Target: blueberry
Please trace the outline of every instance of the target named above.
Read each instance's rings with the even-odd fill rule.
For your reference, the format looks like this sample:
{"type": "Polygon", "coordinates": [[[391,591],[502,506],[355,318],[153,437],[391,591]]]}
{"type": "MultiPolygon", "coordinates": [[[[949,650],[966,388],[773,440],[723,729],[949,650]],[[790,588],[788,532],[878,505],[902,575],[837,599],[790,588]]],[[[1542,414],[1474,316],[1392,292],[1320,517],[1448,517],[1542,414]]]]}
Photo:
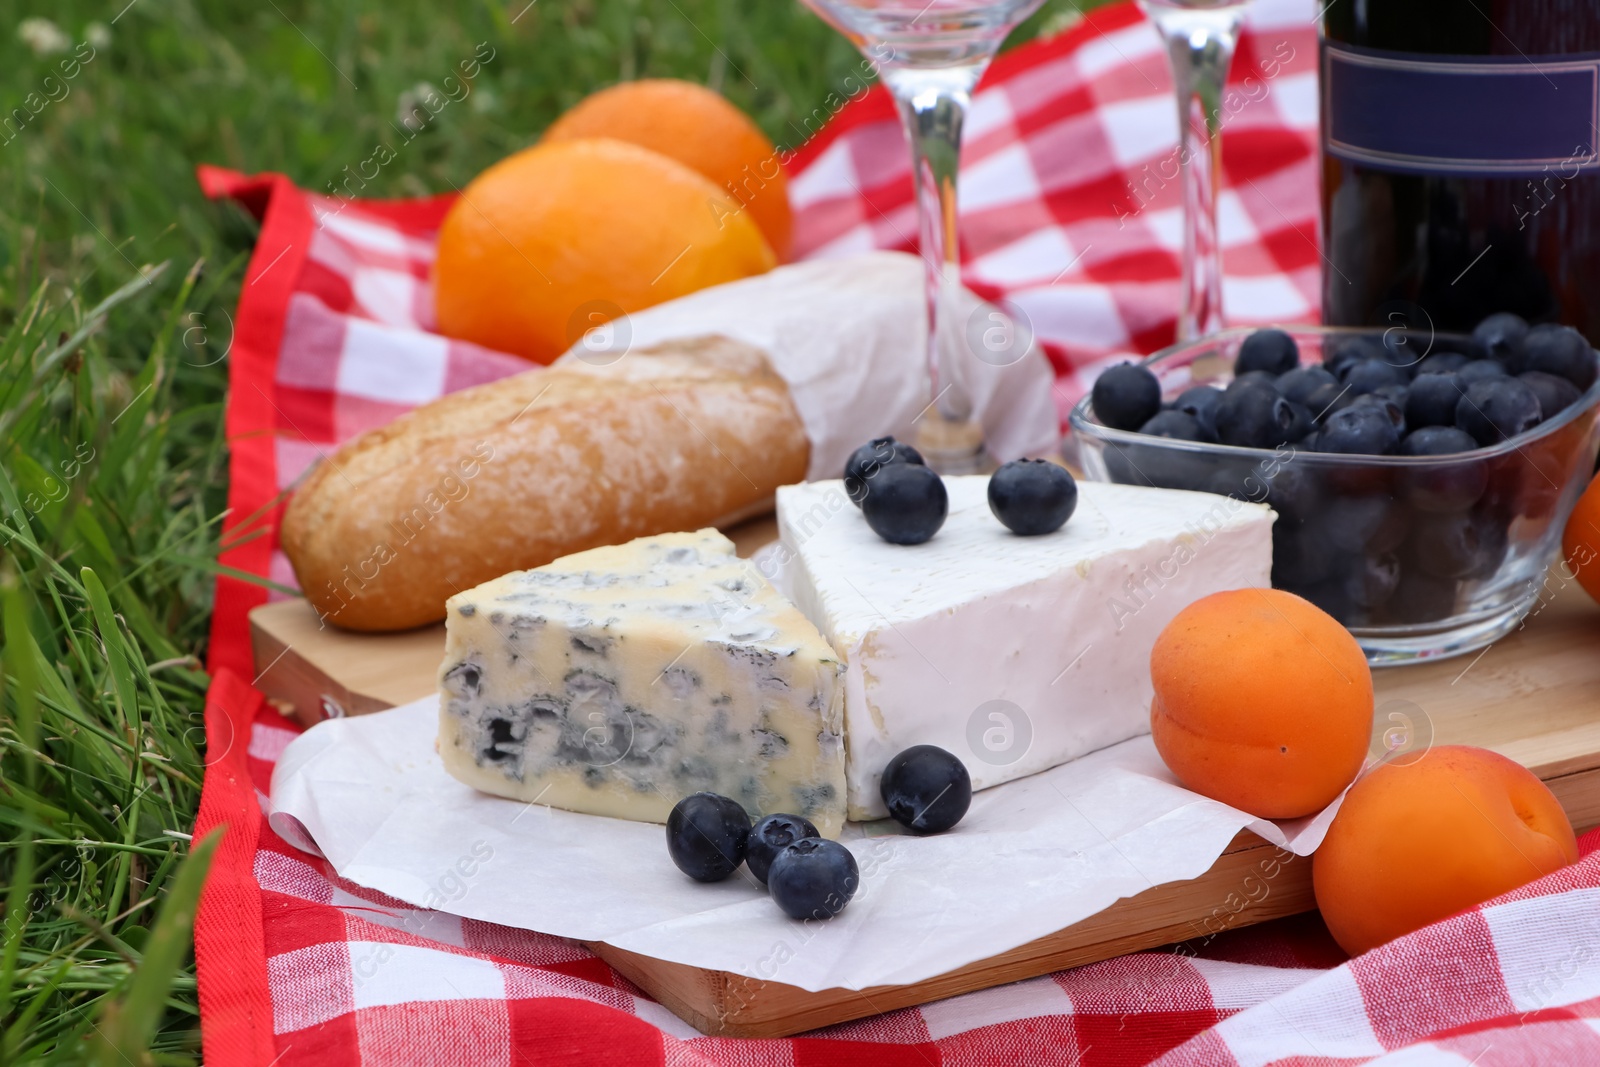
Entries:
{"type": "Polygon", "coordinates": [[[746,858],[747,869],[763,884],[767,883],[770,868],[777,853],[797,840],[820,837],[815,825],[802,817],[788,814],[771,814],[756,822],[749,834],[746,858]]]}
{"type": "Polygon", "coordinates": [[[863,515],[871,529],[885,540],[895,544],[914,545],[929,541],[938,531],[948,515],[948,495],[942,480],[934,471],[925,466],[902,463],[883,467],[872,481],[872,487],[862,504],[863,515]]]}
{"type": "Polygon", "coordinates": [[[1520,366],[1523,361],[1529,329],[1527,322],[1518,315],[1510,312],[1499,312],[1491,315],[1479,322],[1471,334],[1484,355],[1509,367],[1520,366]]]}
{"type": "Polygon", "coordinates": [[[751,824],[747,813],[735,800],[709,792],[699,792],[683,798],[672,809],[666,825],[668,853],[678,868],[696,881],[711,882],[723,880],[733,873],[745,858],[751,824]]]}
{"type": "Polygon", "coordinates": [[[947,830],[957,824],[968,810],[972,796],[971,776],[959,759],[948,751],[931,745],[918,745],[905,750],[892,758],[884,769],[880,783],[880,794],[891,816],[903,826],[918,833],[935,833],[947,830]]]}
{"type": "Polygon", "coordinates": [[[1385,385],[1404,385],[1409,382],[1409,378],[1404,371],[1382,359],[1367,359],[1350,365],[1344,372],[1343,381],[1355,395],[1370,393],[1385,385]]]}
{"type": "Polygon", "coordinates": [[[1454,373],[1469,362],[1469,358],[1462,353],[1447,351],[1432,352],[1418,364],[1415,379],[1427,375],[1449,373],[1454,373]]]}
{"type": "Polygon", "coordinates": [[[1453,615],[1457,589],[1457,580],[1431,575],[1414,566],[1403,567],[1398,587],[1386,606],[1386,614],[1394,623],[1411,624],[1437,621],[1453,615]]]}
{"type": "Polygon", "coordinates": [[[1261,370],[1277,375],[1290,371],[1300,364],[1300,356],[1298,346],[1292,337],[1283,330],[1272,328],[1255,330],[1241,345],[1235,363],[1235,374],[1239,375],[1250,371],[1261,370]]]}
{"type": "Polygon", "coordinates": [[[1582,334],[1570,327],[1551,324],[1543,324],[1532,328],[1527,335],[1525,365],[1522,370],[1540,371],[1568,379],[1582,391],[1586,391],[1595,381],[1597,373],[1596,354],[1582,334]]]}
{"type": "Polygon", "coordinates": [[[1405,417],[1408,426],[1413,428],[1454,426],[1457,406],[1464,392],[1464,387],[1458,375],[1452,372],[1421,374],[1412,384],[1405,407],[1405,417]]]}
{"type": "Polygon", "coordinates": [[[1262,370],[1256,370],[1241,374],[1232,379],[1224,390],[1224,395],[1229,394],[1248,387],[1264,386],[1276,392],[1278,376],[1262,370]]]}
{"type": "Polygon", "coordinates": [[[1146,484],[1159,488],[1186,490],[1204,490],[1214,464],[1212,457],[1204,453],[1156,445],[1134,448],[1132,458],[1137,464],[1146,484]]]}
{"type": "Polygon", "coordinates": [[[1325,419],[1316,443],[1318,451],[1330,453],[1376,455],[1388,454],[1397,447],[1400,435],[1387,410],[1379,404],[1353,404],[1332,413],[1325,419]]]}
{"type": "Polygon", "coordinates": [[[1259,502],[1265,489],[1253,465],[1241,466],[1224,463],[1213,463],[1205,478],[1197,483],[1197,487],[1202,491],[1243,501],[1252,500],[1259,502]]]}
{"type": "Polygon", "coordinates": [[[1464,387],[1469,387],[1477,382],[1508,376],[1507,368],[1498,361],[1485,359],[1471,361],[1463,365],[1456,373],[1464,387]]]}
{"type": "Polygon", "coordinates": [[[1477,442],[1468,434],[1453,426],[1423,426],[1407,435],[1399,450],[1400,454],[1411,456],[1439,456],[1471,451],[1478,447],[1477,442]]]}
{"type": "Polygon", "coordinates": [[[1418,367],[1427,354],[1427,345],[1432,342],[1420,333],[1409,329],[1400,328],[1386,330],[1381,337],[1385,353],[1384,360],[1408,378],[1414,377],[1418,367]]]}
{"type": "Polygon", "coordinates": [[[1272,388],[1256,384],[1249,384],[1241,388],[1229,390],[1220,402],[1216,413],[1218,438],[1224,444],[1239,446],[1271,449],[1288,442],[1298,422],[1297,414],[1285,399],[1272,388]]]}
{"type": "MultiPolygon", "coordinates": [[[[1372,407],[1382,411],[1394,426],[1398,434],[1403,437],[1407,430],[1402,400],[1396,400],[1381,391],[1357,396],[1352,405],[1372,407]]],[[[1393,387],[1383,387],[1388,389],[1393,387]]]]}
{"type": "Polygon", "coordinates": [[[1120,430],[1136,430],[1156,414],[1161,408],[1161,391],[1159,383],[1154,374],[1146,368],[1132,363],[1124,363],[1108,369],[1097,378],[1091,392],[1092,411],[1102,424],[1120,430]]]}
{"type": "Polygon", "coordinates": [[[1307,464],[1290,462],[1283,465],[1272,475],[1268,483],[1267,503],[1282,516],[1297,520],[1309,517],[1320,502],[1321,492],[1320,478],[1307,464]]]}
{"type": "Polygon", "coordinates": [[[1320,422],[1333,412],[1349,405],[1354,400],[1354,396],[1346,386],[1338,382],[1334,382],[1318,386],[1303,402],[1316,421],[1320,422]]]}
{"type": "Polygon", "coordinates": [[[1509,524],[1520,514],[1523,491],[1527,486],[1527,478],[1533,473],[1525,455],[1519,457],[1520,462],[1502,461],[1494,465],[1487,491],[1474,509],[1475,514],[1493,515],[1503,524],[1509,524]]]}
{"type": "Polygon", "coordinates": [[[855,450],[847,461],[844,470],[844,487],[849,498],[858,508],[867,494],[870,482],[883,467],[900,463],[924,465],[924,459],[916,449],[907,444],[896,441],[891,435],[875,439],[855,450]]]}
{"type": "Polygon", "coordinates": [[[1371,552],[1378,555],[1394,550],[1404,541],[1409,523],[1405,510],[1387,495],[1336,496],[1323,510],[1319,522],[1328,541],[1335,549],[1347,553],[1371,552]]]}
{"type": "MultiPolygon", "coordinates": [[[[1406,501],[1419,512],[1463,512],[1476,504],[1488,486],[1488,467],[1476,459],[1462,459],[1462,462],[1445,462],[1404,470],[1400,476],[1406,501]]],[[[1442,425],[1428,428],[1446,431],[1460,435],[1462,430],[1450,430],[1442,425]]]]}
{"type": "Polygon", "coordinates": [[[1329,337],[1324,343],[1323,367],[1340,377],[1348,367],[1358,362],[1371,359],[1383,360],[1387,358],[1387,350],[1377,337],[1367,334],[1357,334],[1329,337]]]}
{"type": "Polygon", "coordinates": [[[1210,440],[1216,440],[1216,425],[1215,416],[1217,407],[1223,395],[1222,391],[1212,386],[1202,385],[1191,387],[1179,395],[1174,402],[1173,410],[1187,414],[1196,419],[1210,440]]]}
{"type": "Polygon", "coordinates": [[[1273,551],[1271,577],[1274,587],[1299,588],[1319,584],[1330,577],[1336,552],[1329,543],[1321,526],[1310,522],[1302,524],[1292,519],[1279,519],[1272,527],[1273,551]]]}
{"type": "Polygon", "coordinates": [[[1294,443],[1301,442],[1316,429],[1316,422],[1314,413],[1305,405],[1289,401],[1289,406],[1293,415],[1293,420],[1288,431],[1289,442],[1294,443]]]}
{"type": "Polygon", "coordinates": [[[1403,410],[1408,399],[1410,389],[1409,385],[1385,385],[1378,388],[1368,395],[1376,396],[1391,401],[1403,410]]]}
{"type": "MultiPolygon", "coordinates": [[[[1488,485],[1488,470],[1484,461],[1463,457],[1426,465],[1406,468],[1400,473],[1406,499],[1419,511],[1446,513],[1467,510],[1482,497],[1488,485]]],[[[1469,435],[1455,428],[1434,426],[1409,434],[1401,446],[1401,454],[1416,456],[1451,456],[1472,451],[1477,444],[1469,435]]]]}
{"type": "Polygon", "coordinates": [[[1532,388],[1519,380],[1502,377],[1471,384],[1457,406],[1456,425],[1471,435],[1482,445],[1488,446],[1522,433],[1537,424],[1541,417],[1540,401],[1532,388]]]}
{"type": "Polygon", "coordinates": [[[1401,562],[1393,552],[1376,555],[1364,554],[1346,560],[1343,590],[1346,598],[1358,608],[1373,609],[1386,603],[1396,591],[1401,575],[1401,562]]]}
{"type": "MultiPolygon", "coordinates": [[[[1014,533],[1024,536],[1048,534],[1060,529],[1072,515],[1078,499],[1076,481],[1065,468],[1041,459],[1011,461],[1001,466],[990,479],[987,496],[991,511],[999,521],[1014,533]]],[[[1163,413],[1195,423],[1191,417],[1174,412],[1163,413]]]]}
{"type": "Polygon", "coordinates": [[[1417,568],[1437,578],[1460,578],[1472,572],[1480,563],[1481,543],[1481,524],[1467,514],[1448,514],[1422,517],[1411,533],[1412,561],[1417,568]]]}
{"type": "Polygon", "coordinates": [[[1164,437],[1172,439],[1201,442],[1211,440],[1198,419],[1191,415],[1177,410],[1161,411],[1141,427],[1139,432],[1146,435],[1164,437]]]}
{"type": "Polygon", "coordinates": [[[1322,387],[1331,385],[1336,387],[1338,383],[1336,376],[1321,366],[1309,366],[1290,370],[1276,379],[1276,387],[1285,398],[1293,402],[1309,406],[1310,398],[1322,387]]]}
{"type": "Polygon", "coordinates": [[[1472,521],[1477,533],[1479,548],[1478,559],[1465,578],[1474,580],[1487,578],[1494,574],[1507,552],[1509,541],[1509,531],[1506,522],[1487,512],[1477,511],[1472,514],[1472,521]]]}
{"type": "Polygon", "coordinates": [[[1107,442],[1104,458],[1109,480],[1117,484],[1149,487],[1153,484],[1142,468],[1145,449],[1131,448],[1112,442],[1107,442]]]}
{"type": "Polygon", "coordinates": [[[1518,376],[1518,380],[1529,386],[1538,398],[1543,420],[1548,420],[1577,401],[1583,394],[1569,379],[1541,371],[1528,371],[1518,376]]]}
{"type": "Polygon", "coordinates": [[[779,852],[772,862],[767,881],[771,897],[789,917],[801,920],[830,918],[842,911],[854,895],[860,883],[858,866],[849,850],[835,841],[809,836],[788,845],[779,852]]]}

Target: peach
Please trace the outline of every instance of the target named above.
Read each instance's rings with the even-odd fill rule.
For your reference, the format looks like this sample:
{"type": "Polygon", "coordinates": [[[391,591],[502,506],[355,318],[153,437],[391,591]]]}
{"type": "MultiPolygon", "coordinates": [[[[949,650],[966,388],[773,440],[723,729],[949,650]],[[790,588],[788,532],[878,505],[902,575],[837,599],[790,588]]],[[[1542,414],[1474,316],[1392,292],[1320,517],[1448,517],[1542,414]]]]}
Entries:
{"type": "Polygon", "coordinates": [[[1466,746],[1440,746],[1413,762],[1379,766],[1350,789],[1313,861],[1314,893],[1326,924],[1340,946],[1353,956],[1502,894],[1577,860],[1575,834],[1555,796],[1532,772],[1495,752],[1466,746]]]}
{"type": "Polygon", "coordinates": [[[1294,818],[1319,811],[1339,795],[1363,768],[1374,719],[1371,673],[1360,646],[1337,621],[1301,597],[1273,589],[1243,589],[1212,594],[1184,608],[1158,637],[1150,657],[1155,693],[1151,711],[1152,734],[1160,756],[1185,787],[1264,818],[1294,818]]]}

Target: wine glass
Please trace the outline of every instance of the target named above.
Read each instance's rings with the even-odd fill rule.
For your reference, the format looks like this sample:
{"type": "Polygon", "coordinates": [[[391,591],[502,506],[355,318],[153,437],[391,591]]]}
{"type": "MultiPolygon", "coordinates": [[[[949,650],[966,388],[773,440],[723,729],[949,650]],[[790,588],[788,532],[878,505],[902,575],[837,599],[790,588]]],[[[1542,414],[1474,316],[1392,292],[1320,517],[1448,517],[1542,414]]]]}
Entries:
{"type": "Polygon", "coordinates": [[[898,105],[910,145],[919,225],[919,247],[925,266],[928,336],[927,360],[932,400],[918,419],[916,444],[930,465],[944,473],[980,471],[988,465],[981,429],[973,418],[972,402],[948,363],[965,343],[948,313],[950,292],[960,284],[957,221],[957,180],[963,122],[973,89],[1010,29],[1038,7],[1043,0],[801,0],[853,42],[875,66],[898,105]]]}
{"type": "Polygon", "coordinates": [[[1221,173],[1221,107],[1226,77],[1233,58],[1239,30],[1249,0],[1138,0],[1139,7],[1155,24],[1166,44],[1176,90],[1179,116],[1179,162],[1184,214],[1184,231],[1182,255],[1182,291],[1176,339],[1184,343],[1225,327],[1222,298],[1222,261],[1217,219],[1217,199],[1221,173]]]}

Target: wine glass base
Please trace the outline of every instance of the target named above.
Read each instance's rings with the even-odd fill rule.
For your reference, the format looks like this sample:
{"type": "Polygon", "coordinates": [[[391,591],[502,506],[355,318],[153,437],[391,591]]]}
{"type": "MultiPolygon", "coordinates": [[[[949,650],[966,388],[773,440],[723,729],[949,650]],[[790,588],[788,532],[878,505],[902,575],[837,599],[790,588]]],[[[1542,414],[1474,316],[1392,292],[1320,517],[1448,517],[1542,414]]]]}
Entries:
{"type": "Polygon", "coordinates": [[[961,421],[950,419],[936,412],[931,412],[918,421],[914,445],[930,468],[942,475],[982,474],[993,471],[996,465],[986,449],[981,426],[976,421],[961,421]]]}

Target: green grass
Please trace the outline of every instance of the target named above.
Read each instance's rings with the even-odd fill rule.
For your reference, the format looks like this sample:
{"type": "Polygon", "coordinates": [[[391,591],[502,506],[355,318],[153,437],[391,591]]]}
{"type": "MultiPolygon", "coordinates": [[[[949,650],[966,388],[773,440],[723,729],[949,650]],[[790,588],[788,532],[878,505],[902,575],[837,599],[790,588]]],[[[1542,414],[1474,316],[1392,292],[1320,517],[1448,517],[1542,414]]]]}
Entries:
{"type": "MultiPolygon", "coordinates": [[[[330,189],[382,144],[403,145],[360,195],[422,195],[465,184],[486,165],[531,141],[553,117],[593,88],[638,75],[673,75],[711,83],[751,113],[778,143],[791,146],[860,61],[849,45],[791,0],[548,0],[484,3],[142,0],[0,6],[0,588],[0,884],[5,932],[0,952],[0,1062],[198,1063],[196,988],[187,939],[210,844],[188,842],[202,775],[205,641],[227,470],[221,422],[232,314],[256,225],[236,207],[206,203],[192,181],[195,162],[285,172],[307,188],[330,189]],[[407,142],[396,127],[402,94],[424,83],[461,96],[446,80],[485,43],[494,51],[467,93],[407,142]],[[107,29],[67,78],[60,55],[37,55],[16,31],[23,18],[45,12],[74,47],[107,29]]],[[[1071,13],[1066,0],[1054,0],[1018,37],[1071,13]]]]}

